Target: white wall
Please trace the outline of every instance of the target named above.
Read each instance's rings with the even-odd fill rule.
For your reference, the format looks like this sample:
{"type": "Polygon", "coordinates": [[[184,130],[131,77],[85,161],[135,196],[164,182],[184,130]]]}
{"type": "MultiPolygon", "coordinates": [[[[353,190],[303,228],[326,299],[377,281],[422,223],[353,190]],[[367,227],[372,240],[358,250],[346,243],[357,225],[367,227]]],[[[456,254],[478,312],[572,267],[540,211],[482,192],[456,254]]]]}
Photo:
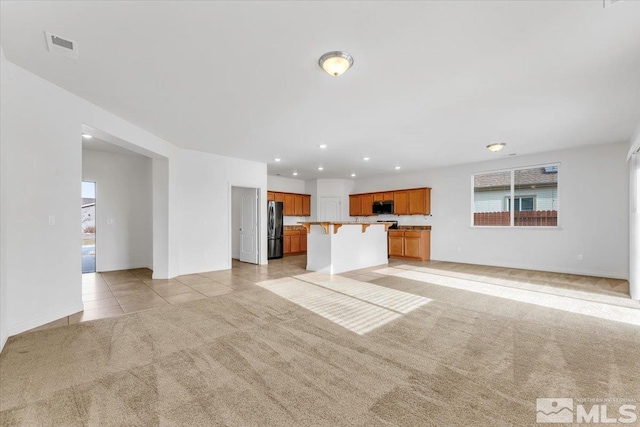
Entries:
{"type": "Polygon", "coordinates": [[[153,220],[151,159],[137,155],[125,155],[87,150],[82,150],[82,180],[96,182],[96,271],[109,271],[145,267],[153,269],[153,220]]]}
{"type": "Polygon", "coordinates": [[[315,219],[320,217],[320,203],[323,198],[339,198],[341,201],[341,219],[345,220],[349,218],[349,194],[353,193],[355,181],[346,179],[318,179],[316,180],[310,180],[306,181],[305,188],[308,194],[312,194],[312,200],[311,209],[312,213],[311,217],[315,219]]]}
{"type": "Polygon", "coordinates": [[[318,217],[318,209],[319,209],[318,205],[319,203],[317,191],[317,180],[306,180],[305,183],[304,193],[310,195],[310,216],[306,218],[306,221],[317,221],[318,217]]]}
{"type": "MultiPolygon", "coordinates": [[[[9,336],[83,310],[78,233],[80,220],[82,165],[81,133],[85,125],[104,133],[97,136],[110,142],[133,145],[124,147],[153,156],[153,253],[154,277],[172,277],[176,275],[231,267],[230,225],[231,185],[260,188],[262,201],[266,200],[267,177],[265,164],[183,150],[120,118],[12,64],[1,54],[1,136],[2,246],[0,294],[0,348],[9,336]],[[49,225],[49,216],[55,217],[55,225],[49,225]]],[[[266,239],[261,246],[261,263],[267,263],[266,239]]],[[[261,224],[266,223],[266,203],[262,203],[261,224]]]]}
{"type": "MultiPolygon", "coordinates": [[[[178,158],[176,181],[179,198],[179,239],[180,255],[179,268],[180,274],[186,274],[231,268],[232,214],[231,186],[260,188],[261,225],[266,224],[267,207],[266,202],[267,181],[266,164],[231,158],[189,150],[180,150],[178,158]]],[[[267,239],[261,239],[260,250],[260,264],[267,264],[267,239]]],[[[266,235],[266,228],[261,229],[260,236],[266,235]]]]}
{"type": "MultiPolygon", "coordinates": [[[[428,224],[433,226],[431,248],[432,259],[436,260],[533,269],[620,278],[628,278],[629,230],[629,174],[626,159],[628,143],[595,146],[501,159],[492,161],[356,181],[355,193],[371,192],[427,186],[432,188],[432,217],[418,216],[400,216],[400,224],[428,224]],[[559,229],[509,228],[471,228],[471,174],[514,167],[532,166],[560,162],[559,189],[559,217],[560,225],[559,229]],[[577,259],[578,254],[583,254],[583,262],[577,259]]],[[[396,217],[384,215],[376,219],[391,219],[396,217]]]]}
{"type": "Polygon", "coordinates": [[[305,192],[305,180],[286,178],[286,177],[267,175],[267,185],[268,191],[281,192],[295,193],[302,194],[309,194],[305,192]]]}
{"type": "MultiPolygon", "coordinates": [[[[8,337],[8,330],[7,326],[8,320],[7,314],[6,295],[6,270],[7,265],[6,234],[7,226],[6,222],[7,200],[6,188],[8,187],[7,179],[7,157],[6,153],[10,136],[8,129],[1,125],[5,118],[11,116],[6,102],[0,102],[0,351],[3,347],[8,337]]],[[[0,67],[0,74],[1,82],[0,89],[4,87],[7,77],[4,70],[0,67]]],[[[3,67],[5,63],[4,53],[0,47],[0,56],[3,67]]]]}

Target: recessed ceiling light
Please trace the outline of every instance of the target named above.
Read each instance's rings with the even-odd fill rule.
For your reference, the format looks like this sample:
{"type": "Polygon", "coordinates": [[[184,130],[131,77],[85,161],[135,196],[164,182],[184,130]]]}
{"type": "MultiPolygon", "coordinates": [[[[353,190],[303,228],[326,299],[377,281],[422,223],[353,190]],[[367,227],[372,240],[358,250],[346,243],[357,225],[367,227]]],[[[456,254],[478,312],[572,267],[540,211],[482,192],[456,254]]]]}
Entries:
{"type": "Polygon", "coordinates": [[[493,152],[495,152],[499,151],[507,145],[504,143],[494,143],[486,146],[486,148],[493,152]]]}
{"type": "Polygon", "coordinates": [[[321,171],[324,169],[321,165],[319,168],[318,166],[318,170],[321,171]]]}
{"type": "Polygon", "coordinates": [[[297,172],[293,172],[292,174],[293,176],[297,176],[299,174],[297,172]]]}
{"type": "Polygon", "coordinates": [[[370,157],[364,157],[363,160],[365,161],[369,161],[370,159],[370,157]]]}
{"type": "Polygon", "coordinates": [[[83,133],[82,136],[83,138],[87,139],[91,139],[92,137],[91,135],[83,133]]]}
{"type": "Polygon", "coordinates": [[[322,149],[323,149],[327,148],[327,144],[320,144],[318,147],[322,149]]]}
{"type": "Polygon", "coordinates": [[[401,166],[395,166],[396,171],[397,170],[401,169],[401,166]]]}
{"type": "Polygon", "coordinates": [[[280,162],[281,160],[281,158],[275,158],[274,161],[276,162],[280,162]]]}
{"type": "Polygon", "coordinates": [[[351,177],[356,177],[356,175],[357,174],[353,173],[352,172],[351,177]]]}

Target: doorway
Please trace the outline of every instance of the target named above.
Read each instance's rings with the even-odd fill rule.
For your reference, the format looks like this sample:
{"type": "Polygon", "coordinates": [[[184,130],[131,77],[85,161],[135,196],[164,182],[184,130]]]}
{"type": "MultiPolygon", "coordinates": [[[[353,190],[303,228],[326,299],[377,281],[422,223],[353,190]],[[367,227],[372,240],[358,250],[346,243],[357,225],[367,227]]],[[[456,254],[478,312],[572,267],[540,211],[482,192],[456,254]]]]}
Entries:
{"type": "Polygon", "coordinates": [[[339,221],[342,219],[341,210],[341,199],[338,197],[321,197],[320,199],[318,221],[326,221],[330,222],[335,221],[339,221]]]}
{"type": "Polygon", "coordinates": [[[244,262],[254,264],[259,264],[259,243],[260,241],[258,220],[259,216],[259,189],[255,188],[232,187],[232,258],[244,262]]]}
{"type": "Polygon", "coordinates": [[[82,273],[96,273],[96,182],[82,181],[82,204],[81,204],[82,218],[81,228],[82,234],[82,273]]]}

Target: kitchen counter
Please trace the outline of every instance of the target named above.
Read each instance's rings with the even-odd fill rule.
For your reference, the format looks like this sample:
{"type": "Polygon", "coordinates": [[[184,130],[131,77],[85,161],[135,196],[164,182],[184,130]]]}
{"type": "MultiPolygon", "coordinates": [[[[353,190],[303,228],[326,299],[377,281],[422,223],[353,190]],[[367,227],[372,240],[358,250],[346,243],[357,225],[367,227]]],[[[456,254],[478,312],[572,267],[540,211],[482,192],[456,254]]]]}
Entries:
{"type": "Polygon", "coordinates": [[[307,270],[322,272],[328,274],[335,274],[368,267],[388,264],[387,237],[387,230],[394,223],[388,222],[347,222],[303,222],[299,223],[307,230],[307,270]]]}
{"type": "Polygon", "coordinates": [[[432,227],[430,226],[409,225],[408,225],[404,226],[398,226],[397,230],[402,231],[426,231],[431,230],[432,227]]]}
{"type": "Polygon", "coordinates": [[[353,225],[357,226],[361,226],[363,234],[369,226],[384,226],[384,230],[385,232],[395,223],[391,222],[367,222],[345,221],[337,221],[335,222],[299,222],[307,231],[309,234],[312,225],[317,225],[323,228],[328,235],[331,229],[333,230],[333,234],[336,234],[339,228],[346,225],[352,226],[353,225]]]}
{"type": "Polygon", "coordinates": [[[300,225],[284,225],[284,231],[303,231],[307,229],[304,226],[300,225]]]}

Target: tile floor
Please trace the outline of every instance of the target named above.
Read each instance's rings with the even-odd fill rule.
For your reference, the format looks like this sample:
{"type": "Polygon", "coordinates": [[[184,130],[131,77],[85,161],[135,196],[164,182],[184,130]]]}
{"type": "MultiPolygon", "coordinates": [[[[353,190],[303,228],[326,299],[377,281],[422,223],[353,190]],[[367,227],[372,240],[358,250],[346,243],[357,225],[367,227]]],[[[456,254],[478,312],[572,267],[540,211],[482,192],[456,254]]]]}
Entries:
{"type": "MultiPolygon", "coordinates": [[[[91,320],[118,316],[129,313],[223,295],[237,291],[252,289],[257,282],[306,274],[306,255],[299,255],[271,261],[264,266],[242,263],[233,259],[232,269],[179,276],[173,279],[152,279],[150,269],[137,269],[99,273],[83,274],[82,281],[84,311],[57,320],[33,329],[28,332],[46,329],[91,320]]],[[[628,299],[631,304],[637,303],[629,299],[629,282],[623,280],[476,265],[434,261],[418,262],[403,260],[389,260],[389,268],[404,265],[426,267],[430,269],[459,277],[474,278],[490,283],[503,284],[505,279],[517,280],[530,286],[539,286],[541,291],[548,292],[550,288],[559,291],[576,290],[590,293],[594,298],[603,295],[628,299]]],[[[340,276],[364,282],[374,281],[386,275],[375,272],[380,266],[343,273],[340,276]]]]}
{"type": "Polygon", "coordinates": [[[98,273],[82,274],[82,286],[84,311],[73,314],[27,331],[32,332],[92,320],[113,317],[158,307],[176,304],[224,295],[236,291],[244,290],[252,286],[255,281],[284,277],[292,273],[299,274],[305,272],[306,256],[300,255],[271,261],[268,266],[248,264],[233,260],[231,270],[226,270],[179,276],[173,279],[152,279],[152,271],[146,268],[98,273]]]}

